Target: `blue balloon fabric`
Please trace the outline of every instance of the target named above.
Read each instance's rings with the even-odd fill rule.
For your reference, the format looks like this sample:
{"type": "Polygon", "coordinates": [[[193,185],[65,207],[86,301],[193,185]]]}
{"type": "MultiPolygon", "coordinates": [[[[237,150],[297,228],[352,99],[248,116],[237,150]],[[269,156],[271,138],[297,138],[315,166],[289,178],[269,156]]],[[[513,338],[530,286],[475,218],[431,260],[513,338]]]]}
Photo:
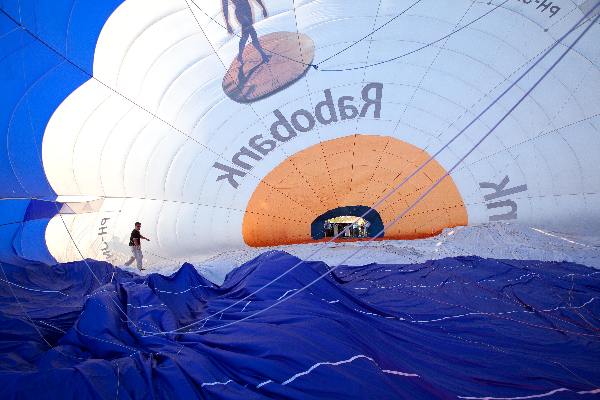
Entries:
{"type": "Polygon", "coordinates": [[[342,266],[332,270],[322,262],[304,262],[263,290],[253,293],[301,261],[285,252],[270,251],[232,271],[220,288],[204,278],[188,263],[170,277],[153,274],[143,278],[98,261],[79,262],[51,267],[2,265],[0,292],[0,397],[4,399],[29,398],[42,399],[149,399],[196,398],[219,399],[327,399],[534,398],[550,396],[554,399],[595,397],[600,391],[600,297],[599,272],[579,264],[458,257],[409,265],[342,266]],[[302,290],[324,273],[325,278],[302,290]]]}
{"type": "Polygon", "coordinates": [[[83,1],[62,0],[44,1],[20,1],[0,0],[0,75],[2,79],[2,94],[0,98],[0,193],[2,200],[0,204],[0,260],[20,266],[28,261],[52,264],[57,263],[45,246],[45,232],[48,222],[60,210],[60,204],[55,203],[57,195],[47,179],[42,162],[42,145],[44,132],[51,117],[61,103],[75,90],[92,77],[94,53],[99,34],[107,19],[123,0],[83,1]]]}

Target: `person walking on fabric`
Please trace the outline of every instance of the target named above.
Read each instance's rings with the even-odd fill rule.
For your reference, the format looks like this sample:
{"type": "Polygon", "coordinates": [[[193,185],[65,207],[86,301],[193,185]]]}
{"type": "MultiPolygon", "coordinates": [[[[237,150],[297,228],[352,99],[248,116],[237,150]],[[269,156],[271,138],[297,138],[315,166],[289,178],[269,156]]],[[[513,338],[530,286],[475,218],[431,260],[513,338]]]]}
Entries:
{"type": "MultiPolygon", "coordinates": [[[[235,8],[235,12],[236,18],[242,29],[242,33],[239,44],[239,53],[237,58],[240,63],[243,63],[243,51],[249,36],[252,38],[252,43],[261,55],[263,62],[268,63],[271,57],[265,53],[258,39],[256,31],[253,26],[254,20],[251,6],[248,0],[231,0],[235,8]]],[[[223,12],[228,33],[233,34],[233,30],[229,21],[229,13],[228,6],[229,0],[222,0],[223,12]]],[[[267,11],[262,1],[263,0],[256,0],[258,4],[262,7],[264,17],[267,17],[267,11]]]]}
{"type": "Polygon", "coordinates": [[[141,227],[141,222],[135,222],[134,228],[131,233],[130,237],[129,246],[132,253],[132,257],[124,264],[127,266],[131,265],[136,260],[138,270],[144,270],[142,263],[143,256],[141,248],[141,239],[151,240],[141,235],[140,231],[141,227]]]}

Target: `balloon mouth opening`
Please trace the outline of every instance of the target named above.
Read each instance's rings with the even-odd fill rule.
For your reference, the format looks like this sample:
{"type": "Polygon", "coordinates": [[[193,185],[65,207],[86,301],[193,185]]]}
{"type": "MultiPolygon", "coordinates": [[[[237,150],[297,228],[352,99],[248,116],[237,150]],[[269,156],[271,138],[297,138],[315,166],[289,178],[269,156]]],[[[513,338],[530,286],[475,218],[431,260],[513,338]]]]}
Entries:
{"type": "Polygon", "coordinates": [[[376,237],[383,238],[384,234],[383,232],[384,228],[382,220],[377,210],[371,208],[366,206],[359,205],[357,206],[350,206],[338,207],[328,211],[315,218],[311,225],[311,236],[313,240],[319,240],[329,238],[344,239],[364,239],[376,237]]]}
{"type": "MultiPolygon", "coordinates": [[[[245,243],[252,247],[263,247],[310,243],[321,241],[406,240],[422,239],[438,235],[445,228],[468,224],[467,210],[458,188],[443,166],[434,160],[430,162],[428,153],[416,146],[398,139],[381,135],[353,134],[321,142],[291,155],[267,174],[256,187],[247,205],[242,225],[242,234],[245,243]],[[335,232],[327,232],[324,225],[328,219],[345,216],[361,217],[369,223],[363,238],[357,237],[359,233],[350,233],[350,237],[340,235],[334,240],[335,232]],[[426,167],[412,177],[406,186],[401,184],[407,173],[426,161],[426,167]],[[426,197],[420,199],[424,192],[440,178],[440,184],[426,197]],[[380,201],[384,193],[388,193],[385,202],[380,201]],[[369,207],[373,204],[378,204],[375,210],[369,207]],[[334,154],[331,158],[323,155],[334,154]]],[[[345,230],[346,226],[337,226],[337,234],[345,230]]]]}

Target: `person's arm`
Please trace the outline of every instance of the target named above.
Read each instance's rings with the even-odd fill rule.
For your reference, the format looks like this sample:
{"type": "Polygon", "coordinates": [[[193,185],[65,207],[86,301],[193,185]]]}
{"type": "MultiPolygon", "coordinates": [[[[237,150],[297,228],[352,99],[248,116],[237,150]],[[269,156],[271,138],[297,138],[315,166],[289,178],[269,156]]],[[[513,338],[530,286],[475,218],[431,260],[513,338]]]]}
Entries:
{"type": "Polygon", "coordinates": [[[138,238],[133,238],[134,245],[138,247],[140,246],[140,239],[138,238]]]}
{"type": "Polygon", "coordinates": [[[141,238],[146,240],[149,241],[151,240],[147,238],[140,234],[140,236],[141,238]]]}
{"type": "MultiPolygon", "coordinates": [[[[266,18],[268,14],[266,8],[263,3],[262,0],[256,0],[257,2],[261,7],[263,11],[263,17],[265,17],[266,18]]],[[[225,1],[227,0],[223,0],[225,1]]]]}
{"type": "Polygon", "coordinates": [[[222,0],[222,5],[223,13],[225,21],[227,31],[231,34],[233,33],[233,30],[230,24],[229,19],[228,0],[222,0]]]}

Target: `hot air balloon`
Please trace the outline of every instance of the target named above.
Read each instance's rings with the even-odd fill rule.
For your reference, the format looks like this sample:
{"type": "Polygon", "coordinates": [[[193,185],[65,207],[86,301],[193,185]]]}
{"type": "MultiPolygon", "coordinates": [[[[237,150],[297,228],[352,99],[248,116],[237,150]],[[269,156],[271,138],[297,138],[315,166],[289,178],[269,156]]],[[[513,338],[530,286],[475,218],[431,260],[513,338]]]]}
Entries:
{"type": "MultiPolygon", "coordinates": [[[[463,247],[443,255],[489,256],[482,247],[503,246],[505,258],[568,260],[589,264],[547,268],[557,273],[530,291],[531,303],[518,303],[526,312],[563,306],[542,300],[544,292],[561,287],[555,276],[572,273],[588,276],[598,257],[594,245],[574,238],[596,237],[600,223],[600,175],[597,163],[600,146],[600,56],[597,0],[563,1],[315,1],[265,0],[261,2],[172,0],[52,1],[0,0],[0,60],[3,88],[0,100],[0,262],[6,267],[6,304],[21,304],[8,288],[32,285],[14,281],[24,271],[54,274],[39,281],[34,293],[63,293],[68,298],[88,296],[105,285],[119,285],[133,300],[107,299],[128,315],[126,323],[141,338],[202,334],[221,327],[218,321],[230,310],[259,312],[257,292],[271,293],[283,271],[285,284],[272,300],[279,302],[298,290],[291,304],[318,310],[317,303],[301,303],[305,285],[315,285],[328,308],[340,297],[330,286],[327,266],[314,262],[303,276],[294,257],[270,252],[279,245],[321,261],[316,252],[330,244],[342,246],[344,264],[368,264],[351,257],[367,241],[372,255],[397,242],[415,246],[413,263],[431,260],[438,246],[457,231],[481,232],[494,225],[507,234],[499,241],[465,233],[463,247]],[[234,288],[233,279],[251,279],[239,269],[224,268],[216,285],[185,262],[234,253],[262,255],[246,268],[266,277],[247,282],[247,289],[227,303],[211,303],[214,295],[234,288]],[[169,279],[156,276],[143,284],[123,265],[130,256],[129,237],[134,221],[142,221],[144,235],[153,240],[143,244],[144,262],[151,272],[179,271],[169,279]],[[578,246],[585,255],[530,251],[519,247],[528,235],[578,246]],[[176,311],[168,321],[146,323],[140,313],[150,303],[179,310],[206,307],[211,323],[198,311],[176,311]],[[91,273],[97,281],[72,293],[56,287],[86,280],[65,275],[91,273]],[[193,292],[203,305],[168,297],[193,292]],[[149,285],[155,294],[134,294],[131,284],[149,285]]],[[[238,358],[201,361],[214,380],[201,379],[196,388],[152,392],[160,398],[176,395],[241,398],[250,384],[258,397],[285,398],[384,397],[412,391],[414,399],[462,395],[466,398],[490,398],[470,386],[458,393],[464,375],[447,372],[454,384],[440,385],[426,373],[434,358],[390,367],[381,354],[352,353],[352,339],[342,339],[338,348],[326,336],[327,357],[259,382],[241,373],[217,378],[218,365],[243,365],[238,358]],[[370,382],[386,382],[370,394],[357,382],[332,394],[311,386],[288,389],[308,372],[359,362],[370,382]],[[213,391],[235,385],[231,392],[213,391]]],[[[489,393],[505,398],[565,391],[583,396],[600,386],[597,366],[584,355],[574,368],[587,378],[513,392],[495,388],[489,393]]],[[[403,304],[388,313],[369,311],[353,296],[350,308],[365,318],[384,318],[372,329],[393,330],[392,321],[437,319],[393,314],[404,307],[418,314],[414,304],[403,304]]],[[[452,279],[425,263],[434,272],[426,283],[390,280],[396,285],[436,287],[452,279]]],[[[575,283],[582,293],[573,307],[588,303],[597,310],[594,293],[583,280],[575,283]]],[[[598,315],[573,331],[597,342],[598,315]]],[[[486,308],[439,315],[440,320],[467,313],[513,313],[514,308],[486,308]]],[[[477,282],[498,271],[494,260],[474,269],[477,282]]],[[[177,350],[146,351],[136,368],[177,350]]],[[[362,281],[347,290],[369,303],[362,281]]],[[[135,342],[120,339],[117,345],[135,355],[135,342]]],[[[393,350],[393,360],[415,358],[404,350],[393,350]]],[[[127,397],[142,398],[151,394],[128,387],[127,397]]],[[[382,335],[382,346],[396,346],[399,338],[382,335]]],[[[522,271],[511,270],[503,279],[524,280],[522,271]]],[[[545,270],[515,263],[539,277],[545,270]]],[[[568,352],[560,347],[550,353],[560,361],[568,352]]],[[[349,322],[350,331],[364,329],[363,322],[349,322]]],[[[104,349],[96,357],[110,360],[112,350],[104,349]]],[[[82,347],[66,333],[62,343],[82,347]]],[[[409,342],[429,333],[410,331],[409,342]]],[[[259,314],[267,318],[271,304],[264,303],[259,314]]],[[[166,375],[165,382],[180,382],[181,376],[166,375]]],[[[320,311],[331,321],[339,311],[320,311]]],[[[206,350],[223,343],[201,341],[206,350]]],[[[549,377],[558,372],[535,366],[549,377]]],[[[594,341],[588,356],[600,354],[594,341]]],[[[458,353],[465,342],[448,347],[458,353]]],[[[333,329],[329,322],[319,328],[324,332],[333,329]]],[[[108,339],[96,330],[88,336],[108,339]]],[[[72,323],[57,328],[69,333],[72,323]]],[[[378,277],[383,269],[365,271],[378,277]]],[[[78,330],[87,323],[82,312],[78,330]]],[[[465,300],[456,292],[449,299],[465,300]]],[[[118,328],[108,336],[122,335],[118,328]]]]}

